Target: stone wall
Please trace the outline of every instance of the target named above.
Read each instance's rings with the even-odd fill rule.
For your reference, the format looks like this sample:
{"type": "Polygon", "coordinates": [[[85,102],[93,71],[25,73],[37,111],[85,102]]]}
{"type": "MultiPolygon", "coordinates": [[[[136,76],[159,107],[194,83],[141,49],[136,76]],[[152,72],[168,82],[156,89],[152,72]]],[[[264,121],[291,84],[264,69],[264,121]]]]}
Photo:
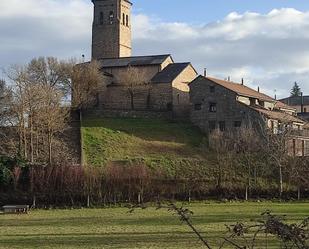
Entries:
{"type": "Polygon", "coordinates": [[[180,74],[179,74],[177,78],[172,82],[173,92],[173,110],[175,115],[179,117],[184,117],[189,118],[190,114],[190,99],[189,90],[190,92],[189,83],[191,82],[197,77],[197,73],[191,65],[190,65],[180,74]]]}
{"type": "MultiPolygon", "coordinates": [[[[172,106],[172,88],[170,84],[148,84],[150,85],[138,86],[134,87],[133,96],[133,104],[135,110],[147,110],[164,111],[168,111],[170,106],[172,106]]],[[[102,93],[100,99],[99,107],[103,109],[126,110],[131,110],[131,103],[132,99],[128,87],[124,86],[116,85],[110,85],[102,93]]]]}

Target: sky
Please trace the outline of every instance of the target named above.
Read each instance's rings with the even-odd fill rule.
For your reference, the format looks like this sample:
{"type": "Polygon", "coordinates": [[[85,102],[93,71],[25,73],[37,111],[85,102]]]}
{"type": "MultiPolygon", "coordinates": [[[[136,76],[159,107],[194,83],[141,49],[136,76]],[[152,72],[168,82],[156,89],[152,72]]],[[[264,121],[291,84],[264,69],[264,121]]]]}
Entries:
{"type": "MultiPolygon", "coordinates": [[[[279,98],[288,96],[293,83],[297,81],[305,94],[309,95],[309,0],[303,0],[189,0],[131,0],[134,4],[132,13],[133,41],[133,55],[162,54],[170,53],[177,62],[191,62],[199,73],[203,73],[203,68],[207,68],[209,75],[221,78],[231,77],[235,81],[240,81],[243,77],[247,85],[254,88],[260,87],[264,92],[272,96],[276,94],[279,98]]],[[[13,64],[22,64],[27,62],[32,58],[40,56],[54,56],[62,59],[81,58],[82,53],[90,60],[92,13],[93,6],[90,0],[11,0],[0,2],[0,68],[4,69],[13,64]]]]}

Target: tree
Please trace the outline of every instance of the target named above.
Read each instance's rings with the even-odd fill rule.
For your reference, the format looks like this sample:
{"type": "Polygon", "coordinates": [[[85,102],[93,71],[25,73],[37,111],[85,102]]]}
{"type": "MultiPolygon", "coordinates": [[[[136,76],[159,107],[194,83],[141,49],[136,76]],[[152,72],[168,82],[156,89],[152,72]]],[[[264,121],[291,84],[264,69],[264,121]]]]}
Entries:
{"type": "Polygon", "coordinates": [[[217,166],[215,174],[216,178],[216,186],[219,191],[222,190],[224,180],[226,175],[229,175],[229,170],[233,167],[231,167],[233,163],[234,153],[235,152],[233,148],[234,140],[229,137],[233,134],[226,132],[221,132],[221,131],[217,129],[210,134],[209,140],[209,144],[210,148],[214,153],[216,157],[216,160],[217,166]]]}
{"type": "Polygon", "coordinates": [[[297,82],[295,82],[293,88],[291,90],[291,96],[294,97],[301,96],[301,89],[297,82]]]}
{"type": "Polygon", "coordinates": [[[87,108],[94,105],[96,101],[96,97],[98,93],[99,87],[103,80],[102,72],[100,70],[100,66],[97,61],[93,61],[89,63],[80,64],[73,66],[71,72],[71,83],[67,87],[69,92],[71,89],[72,99],[72,106],[73,108],[81,111],[82,109],[87,108]]]}
{"type": "Polygon", "coordinates": [[[60,61],[54,57],[38,57],[40,58],[35,58],[31,60],[31,61],[27,66],[27,70],[28,76],[30,81],[34,82],[40,85],[48,85],[54,88],[64,90],[66,86],[70,84],[71,79],[70,74],[72,66],[73,66],[72,61],[60,61]]]}
{"type": "Polygon", "coordinates": [[[125,71],[118,76],[117,80],[119,84],[125,86],[127,89],[130,96],[131,108],[133,110],[135,109],[135,105],[134,101],[137,89],[142,86],[147,86],[151,85],[147,81],[146,73],[142,70],[141,70],[137,67],[129,66],[125,71]]]}
{"type": "Polygon", "coordinates": [[[273,165],[276,170],[277,168],[279,175],[279,192],[281,197],[283,193],[283,176],[285,167],[287,166],[291,158],[290,153],[290,149],[288,145],[291,140],[291,130],[287,128],[285,130],[281,130],[278,134],[274,134],[273,132],[268,129],[264,129],[262,136],[261,150],[265,156],[267,154],[267,159],[269,163],[273,165]]]}
{"type": "Polygon", "coordinates": [[[41,159],[45,162],[52,163],[52,146],[55,134],[61,132],[66,124],[68,109],[63,107],[64,92],[62,90],[63,82],[70,80],[67,77],[65,81],[65,75],[70,75],[66,72],[70,64],[58,63],[56,59],[48,58],[49,59],[40,58],[32,60],[28,65],[20,66],[13,65],[7,71],[7,77],[11,80],[12,88],[12,100],[11,109],[13,113],[12,125],[18,127],[19,143],[19,153],[25,159],[33,163],[40,161],[41,159]],[[45,144],[47,144],[48,150],[45,149],[45,144]]]}
{"type": "Polygon", "coordinates": [[[62,106],[61,100],[63,96],[62,92],[48,85],[46,85],[41,87],[41,91],[40,93],[41,99],[41,103],[38,107],[36,115],[36,119],[35,121],[38,128],[40,127],[41,132],[45,135],[47,141],[48,147],[48,161],[50,165],[52,164],[53,146],[54,135],[63,131],[66,125],[66,120],[68,116],[68,109],[62,106]]]}

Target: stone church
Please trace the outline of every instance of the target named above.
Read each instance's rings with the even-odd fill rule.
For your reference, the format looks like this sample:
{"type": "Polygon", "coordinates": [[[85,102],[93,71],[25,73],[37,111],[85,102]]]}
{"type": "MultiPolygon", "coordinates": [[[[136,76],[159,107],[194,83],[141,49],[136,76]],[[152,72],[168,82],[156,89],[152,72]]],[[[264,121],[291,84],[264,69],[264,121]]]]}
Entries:
{"type": "Polygon", "coordinates": [[[94,16],[92,32],[92,60],[97,60],[101,66],[101,70],[104,76],[104,84],[100,87],[100,91],[97,97],[97,108],[103,110],[112,110],[127,111],[131,110],[140,111],[147,111],[170,112],[175,116],[184,117],[189,117],[190,106],[189,93],[189,83],[197,77],[197,73],[193,66],[189,62],[179,63],[175,62],[170,54],[162,55],[132,56],[132,34],[131,13],[132,3],[127,0],[92,0],[94,7],[94,16]],[[138,70],[138,75],[143,77],[143,84],[135,84],[133,93],[128,90],[128,86],[120,81],[127,72],[129,67],[138,70]]]}

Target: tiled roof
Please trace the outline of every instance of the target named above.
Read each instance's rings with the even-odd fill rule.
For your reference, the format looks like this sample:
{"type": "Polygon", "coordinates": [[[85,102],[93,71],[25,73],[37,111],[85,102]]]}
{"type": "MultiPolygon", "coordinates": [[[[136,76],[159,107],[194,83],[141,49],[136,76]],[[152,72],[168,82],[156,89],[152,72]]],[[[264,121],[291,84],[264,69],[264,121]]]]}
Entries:
{"type": "Polygon", "coordinates": [[[190,63],[173,63],[171,64],[170,64],[166,67],[160,72],[155,75],[152,79],[151,82],[156,83],[169,83],[173,81],[182,71],[190,65],[190,63]]]}
{"type": "Polygon", "coordinates": [[[262,114],[271,119],[278,120],[282,122],[286,122],[289,123],[293,122],[298,123],[305,123],[304,121],[300,119],[295,116],[290,115],[282,111],[270,110],[263,108],[259,106],[248,106],[251,108],[262,114]]]}
{"type": "Polygon", "coordinates": [[[253,97],[261,100],[273,102],[275,101],[274,99],[264,94],[254,90],[253,89],[239,83],[232,82],[209,77],[206,78],[224,87],[237,93],[237,94],[249,97],[253,97]]]}
{"type": "Polygon", "coordinates": [[[282,108],[294,110],[294,108],[292,108],[285,104],[267,95],[257,91],[242,84],[229,81],[222,80],[210,77],[206,77],[208,79],[242,96],[251,97],[256,98],[263,101],[274,102],[275,102],[275,106],[278,108],[282,108]]]}
{"type": "Polygon", "coordinates": [[[165,55],[159,55],[145,56],[125,57],[117,58],[103,59],[99,60],[103,68],[118,67],[136,66],[153,65],[158,65],[162,64],[165,60],[172,56],[168,54],[165,55]]]}
{"type": "Polygon", "coordinates": [[[299,106],[302,104],[302,100],[304,105],[309,105],[309,96],[302,96],[304,97],[298,96],[294,96],[296,97],[290,97],[280,100],[282,102],[288,105],[293,106],[299,106]],[[302,99],[303,97],[303,101],[302,99]]]}

